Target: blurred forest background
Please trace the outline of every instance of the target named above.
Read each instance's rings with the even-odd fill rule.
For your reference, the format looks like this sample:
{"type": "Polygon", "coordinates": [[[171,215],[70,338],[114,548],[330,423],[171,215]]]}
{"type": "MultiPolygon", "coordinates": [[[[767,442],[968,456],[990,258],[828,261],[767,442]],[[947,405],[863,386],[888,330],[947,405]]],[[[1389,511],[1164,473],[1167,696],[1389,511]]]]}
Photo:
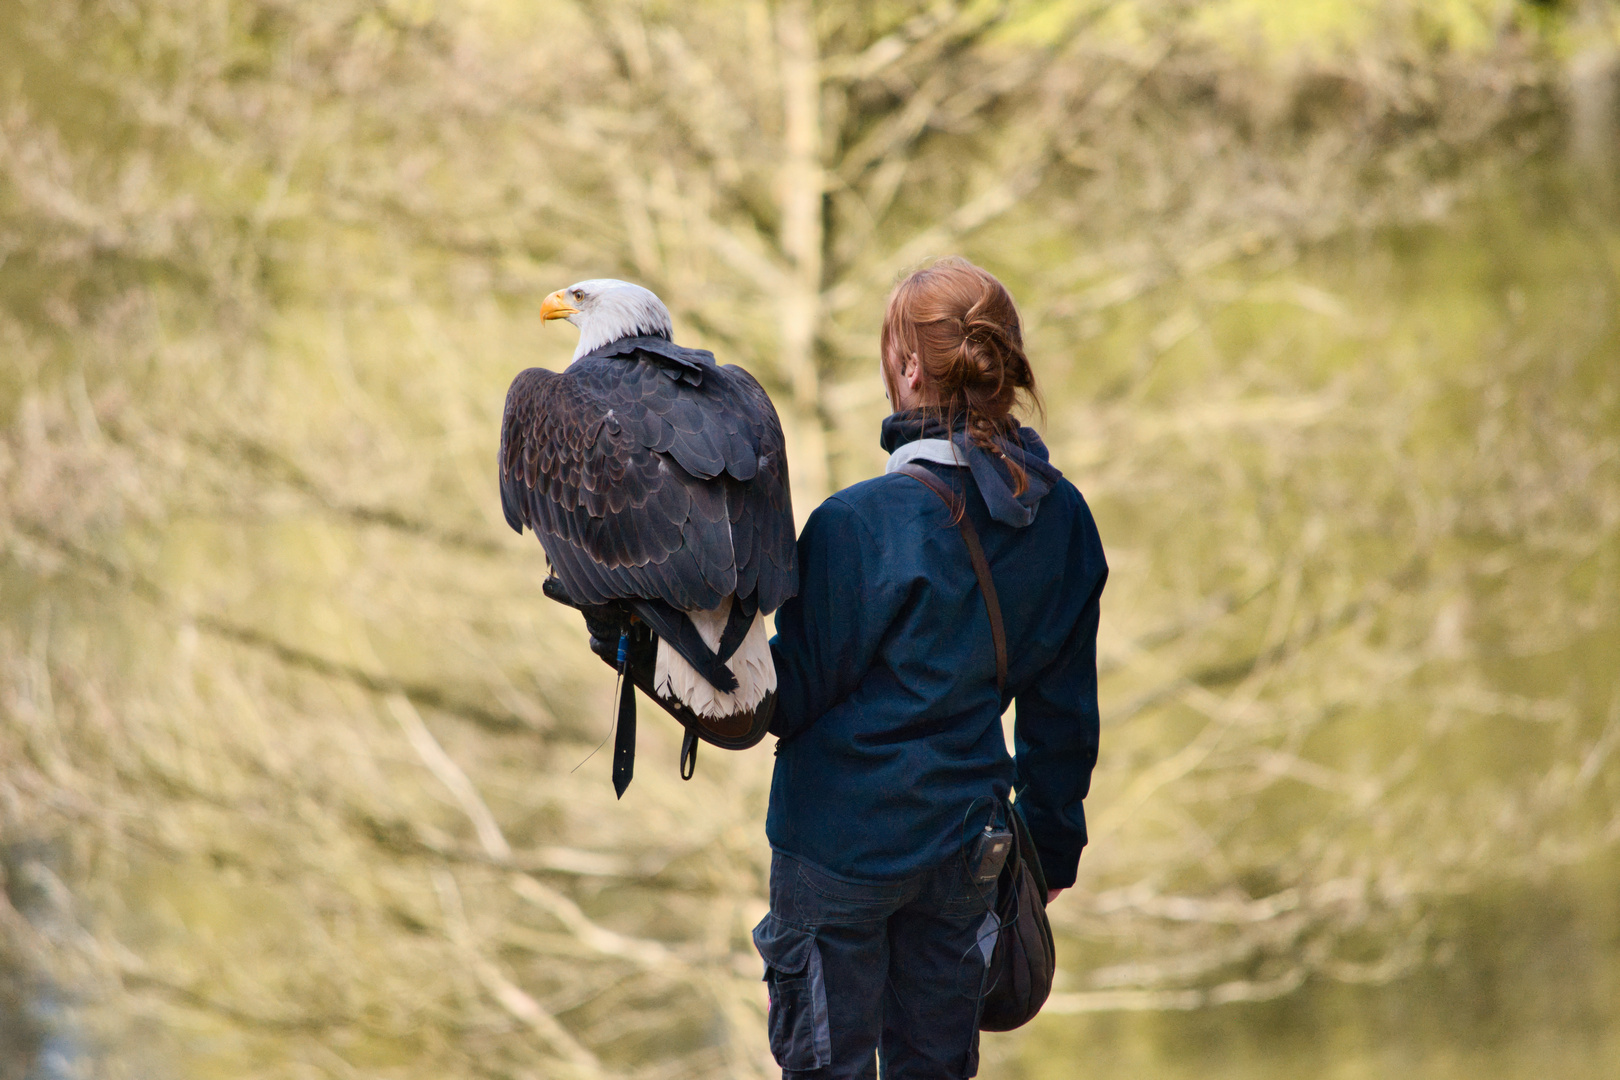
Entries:
{"type": "Polygon", "coordinates": [[[1104,739],[1080,884],[1054,906],[1062,970],[1054,1000],[1028,1029],[985,1039],[987,1078],[1615,1077],[1620,1054],[1620,6],[1600,0],[1010,0],[1004,3],[423,0],[0,0],[0,948],[0,1077],[769,1077],[753,926],[765,908],[767,750],[703,754],[693,782],[676,779],[676,727],[646,709],[638,780],[616,804],[598,744],[610,724],[611,675],[588,654],[579,618],[542,598],[543,553],[501,522],[493,468],[503,390],[521,367],[566,364],[576,338],[537,319],[544,294],[590,275],[637,279],[670,303],[678,337],[758,374],[789,427],[797,512],[881,467],[875,333],[895,276],[929,256],[962,251],[1004,277],[1023,306],[1056,460],[1091,500],[1113,565],[1101,640],[1104,739]]]}

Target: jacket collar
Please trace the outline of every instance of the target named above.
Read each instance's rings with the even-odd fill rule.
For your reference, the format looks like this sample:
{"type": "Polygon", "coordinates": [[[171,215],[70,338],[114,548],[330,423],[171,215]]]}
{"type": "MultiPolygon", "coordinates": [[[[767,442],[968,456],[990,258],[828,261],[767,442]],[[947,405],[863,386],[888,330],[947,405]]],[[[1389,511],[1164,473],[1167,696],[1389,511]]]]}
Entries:
{"type": "MultiPolygon", "coordinates": [[[[968,467],[993,519],[1018,529],[1033,522],[1040,501],[1062,477],[1061,472],[1050,464],[1048,450],[1035,429],[1024,426],[992,440],[999,453],[991,454],[968,439],[960,422],[949,429],[936,415],[919,409],[890,415],[883,423],[879,442],[892,455],[902,447],[925,440],[949,441],[968,467]],[[1006,460],[1015,462],[1024,468],[1029,485],[1023,494],[1015,496],[1006,460]]],[[[933,446],[910,453],[916,459],[937,460],[933,446]]]]}
{"type": "Polygon", "coordinates": [[[955,467],[968,467],[968,462],[962,451],[952,441],[942,438],[921,438],[901,445],[891,452],[884,473],[891,473],[914,461],[925,461],[955,467]]]}

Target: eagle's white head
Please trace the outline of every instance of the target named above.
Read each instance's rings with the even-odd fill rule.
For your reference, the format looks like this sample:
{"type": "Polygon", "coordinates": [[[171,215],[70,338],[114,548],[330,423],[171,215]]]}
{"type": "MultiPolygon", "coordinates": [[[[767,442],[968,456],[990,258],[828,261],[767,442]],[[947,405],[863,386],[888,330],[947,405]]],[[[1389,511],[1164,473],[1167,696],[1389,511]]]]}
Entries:
{"type": "Polygon", "coordinates": [[[656,295],[644,287],[616,279],[588,279],[552,293],[543,302],[541,310],[542,320],[564,318],[580,330],[579,342],[574,355],[576,359],[602,346],[628,336],[657,336],[668,340],[672,338],[672,321],[668,309],[656,295]]]}

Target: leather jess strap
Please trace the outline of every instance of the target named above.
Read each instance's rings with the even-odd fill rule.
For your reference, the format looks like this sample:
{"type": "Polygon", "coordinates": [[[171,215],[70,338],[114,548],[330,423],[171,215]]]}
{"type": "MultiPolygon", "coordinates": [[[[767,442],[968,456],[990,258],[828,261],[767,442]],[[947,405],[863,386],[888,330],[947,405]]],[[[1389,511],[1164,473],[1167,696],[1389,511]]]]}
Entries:
{"type": "Polygon", "coordinates": [[[1007,643],[1000,605],[991,571],[975,528],[968,517],[958,496],[940,479],[927,469],[909,462],[898,466],[895,470],[921,482],[936,494],[950,511],[968,550],[970,560],[980,585],[989,619],[995,654],[998,694],[1005,694],[1008,665],[1007,643]]]}

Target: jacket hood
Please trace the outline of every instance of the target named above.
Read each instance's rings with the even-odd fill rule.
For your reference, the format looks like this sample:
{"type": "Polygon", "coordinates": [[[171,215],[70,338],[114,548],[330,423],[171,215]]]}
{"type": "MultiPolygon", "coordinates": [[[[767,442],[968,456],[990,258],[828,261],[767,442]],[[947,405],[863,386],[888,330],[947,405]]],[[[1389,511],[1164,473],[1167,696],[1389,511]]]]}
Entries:
{"type": "Polygon", "coordinates": [[[1028,426],[992,440],[1003,456],[991,454],[966,437],[963,421],[949,427],[937,416],[923,409],[892,414],[883,421],[879,443],[891,454],[902,445],[921,439],[948,439],[964,458],[990,514],[995,520],[1020,529],[1033,522],[1040,501],[1062,477],[1062,473],[1050,463],[1048,450],[1037,432],[1028,426]],[[1029,485],[1023,494],[1014,496],[1012,476],[1003,457],[1022,466],[1029,485]]]}

